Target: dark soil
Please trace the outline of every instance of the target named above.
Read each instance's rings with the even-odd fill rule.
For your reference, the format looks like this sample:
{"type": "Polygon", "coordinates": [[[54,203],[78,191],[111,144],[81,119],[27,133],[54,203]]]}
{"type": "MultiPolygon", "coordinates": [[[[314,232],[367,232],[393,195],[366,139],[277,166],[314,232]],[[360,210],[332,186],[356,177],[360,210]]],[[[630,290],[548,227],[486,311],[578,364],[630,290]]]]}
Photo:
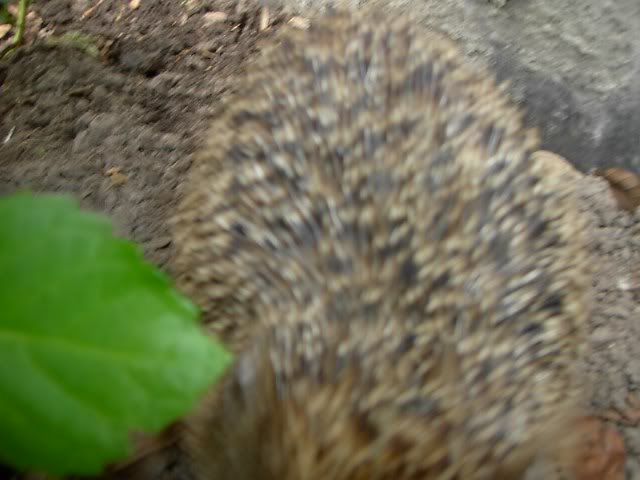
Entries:
{"type": "MultiPolygon", "coordinates": [[[[140,244],[149,260],[165,269],[173,252],[167,222],[185,173],[190,167],[194,151],[202,141],[221,97],[233,89],[233,79],[257,48],[257,42],[288,19],[284,12],[271,9],[269,29],[260,30],[260,10],[254,2],[216,1],[141,0],[139,8],[131,9],[128,1],[51,0],[34,3],[26,45],[0,67],[0,196],[24,188],[42,192],[68,192],[80,200],[83,206],[110,215],[120,233],[140,244]]],[[[640,332],[635,324],[640,278],[639,214],[631,215],[617,209],[602,179],[584,178],[579,186],[594,232],[593,250],[599,258],[600,272],[596,284],[598,306],[592,322],[592,341],[595,351],[587,367],[596,385],[593,402],[596,412],[621,405],[626,394],[640,387],[640,332]]],[[[628,478],[637,478],[640,435],[637,428],[624,429],[628,450],[628,478]]],[[[163,478],[186,478],[184,470],[172,468],[165,470],[163,478]]],[[[138,478],[159,478],[154,465],[137,473],[138,478]]],[[[174,458],[170,463],[174,466],[181,463],[174,458]]]]}
{"type": "Polygon", "coordinates": [[[251,7],[238,11],[235,1],[203,1],[191,10],[175,0],[143,0],[138,8],[133,10],[124,1],[104,0],[85,19],[77,1],[52,0],[34,5],[34,12],[40,21],[39,36],[46,31],[48,36],[21,50],[7,63],[0,65],[0,195],[25,187],[36,191],[67,192],[79,198],[85,207],[110,214],[119,232],[142,245],[149,260],[163,267],[172,253],[167,225],[167,214],[172,208],[180,180],[189,168],[193,152],[205,133],[218,99],[232,87],[230,80],[255,49],[258,37],[267,35],[282,22],[282,17],[272,12],[270,29],[259,33],[259,10],[251,7]],[[228,15],[226,20],[206,26],[206,12],[223,12],[228,15]],[[86,52],[88,45],[101,52],[95,58],[86,52]],[[79,31],[88,38],[79,39],[69,36],[79,31]]]}

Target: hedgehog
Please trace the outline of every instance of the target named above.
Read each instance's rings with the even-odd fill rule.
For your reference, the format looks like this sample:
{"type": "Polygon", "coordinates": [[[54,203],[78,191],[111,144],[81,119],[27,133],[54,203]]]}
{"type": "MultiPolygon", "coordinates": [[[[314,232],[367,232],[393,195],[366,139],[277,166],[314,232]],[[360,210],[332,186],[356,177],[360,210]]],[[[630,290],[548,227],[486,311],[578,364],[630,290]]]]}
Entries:
{"type": "Polygon", "coordinates": [[[200,307],[206,328],[234,353],[234,362],[183,424],[182,442],[195,476],[199,480],[374,480],[517,479],[539,455],[571,456],[576,444],[570,424],[580,415],[585,390],[576,367],[585,352],[590,280],[585,245],[585,228],[573,195],[534,158],[540,135],[525,124],[524,115],[486,68],[470,63],[453,40],[402,15],[372,9],[333,11],[313,19],[306,30],[286,25],[266,39],[214,119],[204,145],[194,161],[172,223],[176,253],[173,268],[178,287],[200,307]]]}

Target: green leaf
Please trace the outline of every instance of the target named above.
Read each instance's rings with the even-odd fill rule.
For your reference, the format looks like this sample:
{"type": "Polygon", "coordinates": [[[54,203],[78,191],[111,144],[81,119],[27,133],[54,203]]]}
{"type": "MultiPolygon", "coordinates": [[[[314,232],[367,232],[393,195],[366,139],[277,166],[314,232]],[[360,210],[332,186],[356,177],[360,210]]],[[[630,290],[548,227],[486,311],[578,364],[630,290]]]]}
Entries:
{"type": "Polygon", "coordinates": [[[71,199],[63,196],[19,194],[0,199],[0,460],[19,469],[34,469],[56,475],[98,473],[106,464],[129,453],[128,433],[133,430],[155,432],[186,412],[218,377],[231,359],[229,353],[199,330],[196,307],[173,290],[167,278],[144,261],[136,246],[113,236],[111,224],[103,216],[81,211],[71,199]]]}

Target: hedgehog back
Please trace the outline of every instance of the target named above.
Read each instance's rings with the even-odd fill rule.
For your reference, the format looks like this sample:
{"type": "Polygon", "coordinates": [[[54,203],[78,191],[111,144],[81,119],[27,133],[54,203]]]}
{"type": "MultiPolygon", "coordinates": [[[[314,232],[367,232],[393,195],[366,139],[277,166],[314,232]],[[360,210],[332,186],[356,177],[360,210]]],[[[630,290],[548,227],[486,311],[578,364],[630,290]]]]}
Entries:
{"type": "MultiPolygon", "coordinates": [[[[281,459],[301,458],[303,440],[283,441],[284,429],[307,432],[309,469],[325,472],[315,478],[339,478],[337,464],[345,471],[372,458],[344,453],[326,456],[326,449],[342,447],[332,426],[338,422],[355,445],[371,445],[384,436],[384,447],[404,452],[390,478],[430,471],[466,473],[468,479],[486,463],[489,479],[509,457],[530,456],[534,440],[549,434],[573,408],[579,393],[573,370],[583,349],[587,283],[584,267],[583,228],[569,193],[547,178],[530,156],[538,147],[537,133],[524,127],[521,114],[486,72],[470,66],[451,42],[404,19],[340,13],[313,23],[308,32],[286,27],[261,52],[215,122],[194,168],[175,221],[176,265],[180,287],[202,306],[206,323],[241,356],[217,398],[233,390],[239,395],[222,418],[209,412],[212,424],[199,429],[206,438],[232,438],[234,428],[247,444],[263,449],[264,422],[270,425],[271,444],[292,450],[281,459]]],[[[229,478],[268,478],[255,472],[229,478]]],[[[370,469],[363,478],[377,478],[370,469]]],[[[217,456],[208,451],[211,466],[217,456]]]]}

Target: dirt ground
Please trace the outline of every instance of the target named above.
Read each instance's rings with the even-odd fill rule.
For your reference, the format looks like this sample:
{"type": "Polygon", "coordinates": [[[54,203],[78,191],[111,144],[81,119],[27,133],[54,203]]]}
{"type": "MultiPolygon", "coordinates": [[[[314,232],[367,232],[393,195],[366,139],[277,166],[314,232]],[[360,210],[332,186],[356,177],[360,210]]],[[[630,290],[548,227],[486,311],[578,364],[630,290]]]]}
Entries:
{"type": "MultiPolygon", "coordinates": [[[[221,97],[233,89],[235,76],[242,70],[243,62],[255,52],[257,39],[270,35],[294,13],[271,7],[268,28],[262,29],[261,9],[253,1],[215,0],[141,0],[136,9],[123,0],[51,0],[33,3],[26,46],[0,65],[0,196],[21,188],[72,193],[88,208],[109,214],[121,234],[141,244],[148,259],[165,269],[173,252],[166,219],[174,206],[178,189],[221,97]]],[[[595,386],[592,402],[595,413],[625,407],[625,398],[640,387],[640,326],[636,325],[640,287],[640,214],[629,214],[616,207],[606,182],[596,177],[582,177],[575,181],[593,230],[592,248],[599,272],[595,280],[595,313],[590,324],[593,353],[585,367],[595,386]]],[[[627,479],[640,478],[640,430],[633,426],[621,427],[626,443],[627,479]]],[[[565,141],[559,151],[569,158],[580,157],[565,141]]],[[[176,469],[164,473],[162,478],[179,479],[186,474],[176,469]]],[[[546,147],[554,147],[554,132],[545,136],[546,147]]],[[[583,170],[598,163],[591,158],[580,166],[583,170]]],[[[624,166],[633,167],[636,157],[632,155],[624,166]]],[[[540,110],[531,119],[542,119],[540,110]]]]}
{"type": "Polygon", "coordinates": [[[34,5],[35,17],[32,26],[41,22],[38,34],[48,39],[23,49],[8,63],[1,66],[0,137],[7,139],[0,148],[0,194],[26,187],[39,191],[66,191],[78,196],[85,206],[110,214],[121,233],[141,244],[150,260],[163,267],[172,252],[165,219],[174,202],[176,188],[190,165],[192,153],[200,141],[219,98],[232,84],[233,75],[255,48],[259,11],[249,9],[236,13],[235,1],[202,1],[190,11],[182,3],[169,0],[142,1],[137,9],[131,10],[126,2],[111,0],[101,2],[92,10],[86,10],[80,1],[52,0],[34,5]],[[229,15],[226,20],[206,25],[207,12],[223,12],[229,15]],[[95,58],[86,51],[92,48],[98,51],[95,58]],[[50,32],[59,40],[51,41],[50,32]]]}

